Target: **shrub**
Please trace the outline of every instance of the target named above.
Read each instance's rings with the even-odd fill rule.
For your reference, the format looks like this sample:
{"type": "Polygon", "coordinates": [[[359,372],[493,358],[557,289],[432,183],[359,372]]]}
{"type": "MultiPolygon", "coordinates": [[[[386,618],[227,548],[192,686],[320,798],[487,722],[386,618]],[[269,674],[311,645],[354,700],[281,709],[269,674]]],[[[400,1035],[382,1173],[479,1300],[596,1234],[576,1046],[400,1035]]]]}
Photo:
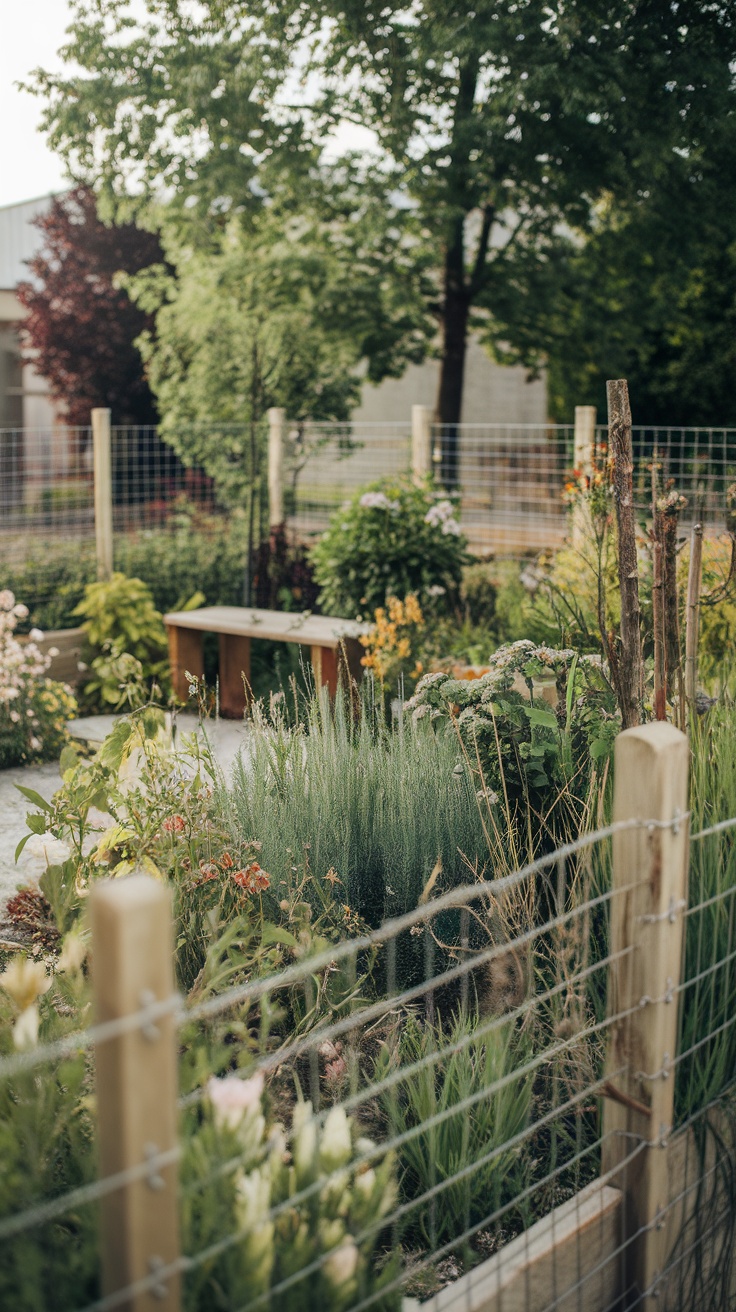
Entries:
{"type": "Polygon", "coordinates": [[[16,601],[12,592],[6,588],[0,594],[0,768],[57,758],[68,739],[65,722],[75,716],[77,707],[70,690],[64,685],[45,677],[55,649],[44,655],[36,643],[43,636],[34,629],[28,642],[20,643],[14,634],[17,624],[27,618],[27,608],[16,601]]]}
{"type": "Polygon", "coordinates": [[[84,619],[83,628],[90,653],[91,677],[84,686],[84,696],[92,706],[118,707],[126,701],[138,706],[148,699],[152,684],[168,686],[168,646],[161,614],[155,609],[150,591],[141,580],[115,572],[109,580],[87,585],[83,599],[73,613],[84,619]]]}
{"type": "Polygon", "coordinates": [[[463,768],[489,810],[493,831],[503,838],[499,846],[509,848],[517,865],[533,853],[538,843],[551,846],[567,837],[570,827],[576,828],[601,770],[609,758],[619,724],[614,695],[598,658],[580,656],[571,650],[557,651],[522,640],[499,649],[490,660],[491,672],[474,681],[456,680],[441,672],[423,676],[405,710],[414,720],[452,727],[465,748],[463,768]]]}
{"type": "Polygon", "coordinates": [[[431,491],[430,486],[418,487],[409,482],[382,481],[355,495],[349,504],[333,516],[330,525],[312,551],[311,558],[320,588],[320,604],[326,612],[352,618],[385,605],[389,596],[404,597],[413,592],[424,610],[443,608],[457,600],[466,555],[465,542],[455,518],[452,504],[431,491]]]}

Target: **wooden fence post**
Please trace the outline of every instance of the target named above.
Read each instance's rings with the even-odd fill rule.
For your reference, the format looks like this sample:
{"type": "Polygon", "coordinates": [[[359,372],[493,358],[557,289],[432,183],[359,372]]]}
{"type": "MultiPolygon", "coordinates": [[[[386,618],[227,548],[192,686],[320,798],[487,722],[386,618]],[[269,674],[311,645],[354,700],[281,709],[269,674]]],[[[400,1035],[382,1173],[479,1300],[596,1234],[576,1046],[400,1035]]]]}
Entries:
{"type": "MultiPolygon", "coordinates": [[[[595,453],[595,435],[597,415],[596,406],[576,406],[574,414],[574,447],[573,458],[574,468],[587,476],[591,475],[593,469],[595,453]]],[[[590,537],[590,524],[587,510],[581,506],[576,506],[572,511],[571,535],[572,545],[579,550],[583,548],[590,537]]]]}
{"type": "Polygon", "coordinates": [[[412,474],[415,480],[419,482],[428,477],[432,471],[432,437],[431,430],[433,413],[431,407],[415,403],[412,407],[412,444],[411,448],[412,474]]]}
{"type": "Polygon", "coordinates": [[[269,437],[268,442],[268,480],[269,526],[271,531],[280,527],[284,522],[283,477],[283,433],[285,421],[285,409],[273,407],[268,410],[269,437]]]}
{"type": "Polygon", "coordinates": [[[631,1305],[652,1312],[658,1305],[653,1289],[666,1261],[664,1215],[668,1205],[667,1143],[673,1126],[678,1010],[688,877],[689,824],[687,819],[689,748],[686,736],[668,722],[655,722],[620,733],[615,746],[614,822],[641,819],[643,825],[613,834],[613,892],[610,937],[609,1016],[620,1018],[611,1025],[604,1102],[602,1172],[617,1171],[608,1182],[623,1190],[625,1286],[633,1291],[631,1305]],[[646,1144],[629,1163],[624,1162],[640,1142],[646,1144]]]}
{"type": "Polygon", "coordinates": [[[165,1269],[179,1260],[177,1089],[176,1019],[174,1014],[173,941],[170,890],[144,874],[134,874],[127,878],[96,883],[90,894],[93,981],[97,1023],[115,1021],[156,1002],[172,1001],[172,1008],[145,1028],[137,1027],[95,1047],[100,1179],[151,1163],[149,1170],[101,1199],[102,1282],[105,1296],[162,1271],[161,1281],[154,1287],[128,1297],[120,1306],[127,1312],[180,1312],[180,1273],[165,1274],[165,1269]]]}
{"type": "Polygon", "coordinates": [[[111,431],[111,413],[109,409],[97,408],[91,411],[93,442],[94,495],[94,509],[96,542],[97,576],[99,580],[109,580],[113,571],[113,525],[112,492],[111,431]]]}

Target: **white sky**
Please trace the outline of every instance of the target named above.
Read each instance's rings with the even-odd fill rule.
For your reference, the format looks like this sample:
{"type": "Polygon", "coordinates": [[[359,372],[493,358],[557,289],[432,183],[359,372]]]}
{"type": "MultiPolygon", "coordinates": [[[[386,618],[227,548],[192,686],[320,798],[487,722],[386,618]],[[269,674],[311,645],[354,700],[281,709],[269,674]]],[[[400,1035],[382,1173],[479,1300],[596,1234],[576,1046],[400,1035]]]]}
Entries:
{"type": "MultiPolygon", "coordinates": [[[[0,0],[0,206],[36,198],[65,187],[63,164],[48,148],[39,127],[42,104],[36,97],[19,90],[15,84],[26,79],[33,68],[57,69],[61,66],[56,53],[65,40],[65,30],[71,18],[68,0],[0,0]]],[[[364,129],[347,123],[338,128],[328,154],[334,154],[346,149],[371,149],[375,144],[373,135],[364,129]]]]}
{"type": "Polygon", "coordinates": [[[0,206],[41,196],[65,186],[62,162],[49,151],[38,128],[41,106],[37,98],[18,90],[14,83],[25,79],[32,69],[39,66],[46,68],[58,67],[56,52],[64,42],[65,29],[70,19],[68,0],[0,0],[0,206]]]}

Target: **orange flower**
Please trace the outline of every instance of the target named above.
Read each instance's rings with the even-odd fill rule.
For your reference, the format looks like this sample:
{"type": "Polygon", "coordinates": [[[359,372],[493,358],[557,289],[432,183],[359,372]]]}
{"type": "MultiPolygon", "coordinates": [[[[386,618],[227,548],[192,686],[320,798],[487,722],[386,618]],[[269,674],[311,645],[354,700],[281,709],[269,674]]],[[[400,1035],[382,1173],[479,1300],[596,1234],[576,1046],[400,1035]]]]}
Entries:
{"type": "Polygon", "coordinates": [[[186,827],[184,818],[178,814],[166,819],[163,823],[163,829],[169,833],[182,833],[186,827]]]}
{"type": "Polygon", "coordinates": [[[220,859],[220,864],[223,869],[231,869],[234,867],[235,863],[232,857],[228,852],[224,852],[220,859]]]}

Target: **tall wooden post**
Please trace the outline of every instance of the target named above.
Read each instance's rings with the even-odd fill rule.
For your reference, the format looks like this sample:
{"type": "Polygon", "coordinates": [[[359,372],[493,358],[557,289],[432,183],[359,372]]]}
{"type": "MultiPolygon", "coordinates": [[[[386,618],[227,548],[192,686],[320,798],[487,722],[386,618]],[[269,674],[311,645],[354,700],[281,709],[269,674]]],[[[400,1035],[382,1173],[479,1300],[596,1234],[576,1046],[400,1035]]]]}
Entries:
{"type": "MultiPolygon", "coordinates": [[[[133,1014],[150,1004],[172,1000],[172,1008],[152,1023],[96,1044],[95,1057],[101,1179],[150,1164],[150,1168],[104,1196],[101,1203],[102,1281],[105,1296],[119,1292],[176,1264],[180,1254],[177,1191],[177,1059],[173,967],[173,941],[170,892],[164,885],[146,875],[135,874],[127,878],[96,883],[90,894],[93,978],[97,1023],[110,1022],[133,1014]]],[[[153,1287],[128,1297],[119,1305],[126,1312],[180,1312],[180,1274],[163,1274],[153,1287]]]]}
{"type": "Polygon", "coordinates": [[[96,408],[91,411],[93,443],[94,495],[97,572],[98,580],[109,580],[113,571],[113,524],[112,491],[111,428],[111,411],[105,408],[96,408]]]}
{"type": "Polygon", "coordinates": [[[609,439],[610,450],[613,462],[613,476],[617,526],[618,575],[621,598],[620,650],[617,650],[613,672],[621,709],[623,726],[626,730],[641,723],[644,681],[635,512],[633,498],[633,447],[631,414],[627,380],[609,380],[607,384],[609,439]]]}
{"type": "MultiPolygon", "coordinates": [[[[595,459],[595,435],[597,416],[596,406],[576,406],[574,422],[574,447],[573,458],[575,470],[588,477],[592,475],[595,459]]],[[[590,540],[591,526],[587,509],[582,506],[574,506],[571,518],[571,540],[574,548],[581,551],[590,540]]]]}
{"type": "Polygon", "coordinates": [[[285,419],[285,409],[273,407],[268,410],[269,433],[268,438],[268,479],[269,525],[271,531],[279,528],[284,522],[283,476],[283,438],[285,419]]]}
{"type": "Polygon", "coordinates": [[[695,715],[695,699],[697,688],[699,609],[702,580],[703,527],[699,523],[692,526],[690,542],[690,554],[687,591],[686,620],[685,692],[689,705],[689,714],[691,718],[695,715]]]}
{"type": "Polygon", "coordinates": [[[415,480],[419,482],[428,477],[432,471],[432,437],[431,433],[433,413],[431,407],[415,403],[412,407],[412,446],[411,450],[412,468],[412,474],[415,480]]]}
{"type": "Polygon", "coordinates": [[[625,1286],[633,1291],[631,1305],[648,1312],[657,1309],[656,1282],[666,1263],[666,1234],[662,1220],[668,1205],[667,1145],[673,1124],[676,1044],[678,1032],[678,987],[681,977],[687,885],[689,824],[687,819],[689,748],[686,736],[668,722],[655,722],[622,732],[615,743],[614,821],[642,820],[642,825],[613,835],[613,892],[610,933],[609,1015],[614,1019],[610,1031],[603,1122],[602,1173],[615,1172],[609,1183],[623,1190],[625,1286]],[[639,1144],[640,1151],[624,1165],[639,1144]]]}

